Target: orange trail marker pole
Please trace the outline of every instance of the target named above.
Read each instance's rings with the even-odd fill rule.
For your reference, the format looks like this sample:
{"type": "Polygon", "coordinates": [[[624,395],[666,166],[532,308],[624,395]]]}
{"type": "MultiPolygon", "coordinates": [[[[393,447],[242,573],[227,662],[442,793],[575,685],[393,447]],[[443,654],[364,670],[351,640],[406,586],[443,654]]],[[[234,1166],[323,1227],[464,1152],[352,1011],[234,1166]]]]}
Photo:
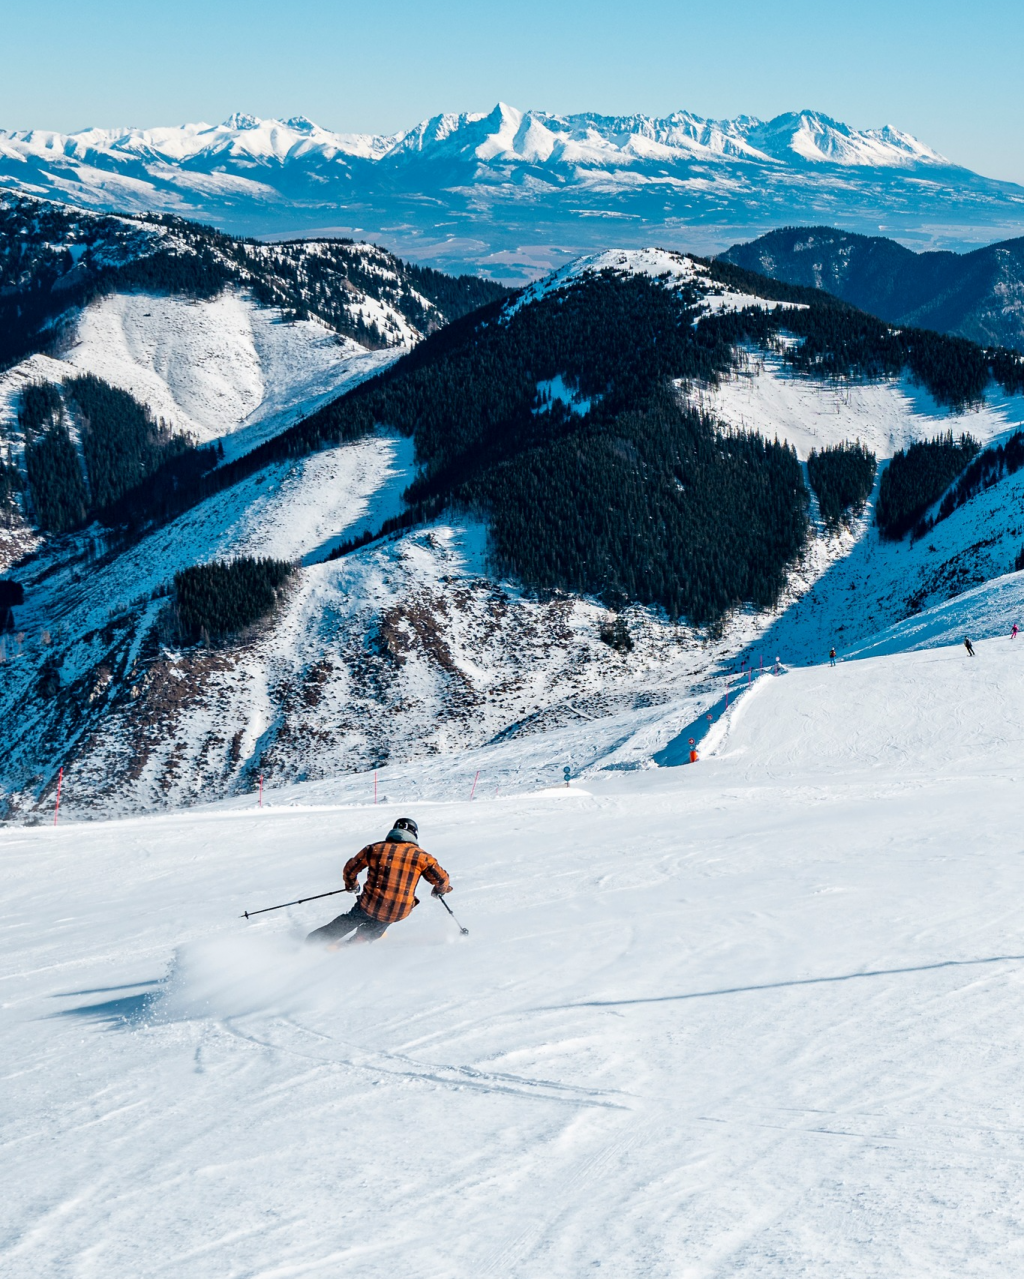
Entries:
{"type": "Polygon", "coordinates": [[[470,800],[472,800],[475,794],[475,791],[480,774],[479,770],[477,770],[472,787],[471,791],[470,800]]]}
{"type": "Polygon", "coordinates": [[[61,767],[59,771],[58,782],[55,807],[54,824],[56,826],[58,822],[59,809],[60,803],[62,785],[63,771],[63,767],[61,767]]]}

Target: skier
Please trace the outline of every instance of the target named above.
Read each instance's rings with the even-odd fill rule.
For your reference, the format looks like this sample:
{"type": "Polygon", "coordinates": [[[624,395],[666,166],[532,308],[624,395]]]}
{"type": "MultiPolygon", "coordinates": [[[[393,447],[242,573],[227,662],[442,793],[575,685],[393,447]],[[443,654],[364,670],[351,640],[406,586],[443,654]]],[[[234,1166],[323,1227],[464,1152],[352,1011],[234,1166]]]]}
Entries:
{"type": "Polygon", "coordinates": [[[972,657],[975,655],[972,643],[969,637],[965,636],[964,645],[968,652],[968,654],[972,657]]]}
{"type": "Polygon", "coordinates": [[[830,650],[829,655],[830,665],[835,668],[836,662],[836,651],[834,645],[830,650]]]}
{"type": "Polygon", "coordinates": [[[1012,627],[1010,636],[1011,640],[1016,639],[1018,632],[1018,627],[1015,622],[1012,627]]]}
{"type": "Polygon", "coordinates": [[[350,910],[308,935],[307,941],[329,942],[339,946],[348,933],[353,933],[346,944],[374,941],[383,936],[389,925],[407,917],[418,903],[414,891],[421,876],[433,885],[433,895],[439,897],[451,891],[450,879],[435,859],[418,846],[418,826],[410,817],[397,819],[384,841],[368,845],[348,861],[344,868],[345,890],[357,894],[357,900],[350,910]],[[364,869],[368,872],[364,889],[359,896],[358,876],[364,869]]]}

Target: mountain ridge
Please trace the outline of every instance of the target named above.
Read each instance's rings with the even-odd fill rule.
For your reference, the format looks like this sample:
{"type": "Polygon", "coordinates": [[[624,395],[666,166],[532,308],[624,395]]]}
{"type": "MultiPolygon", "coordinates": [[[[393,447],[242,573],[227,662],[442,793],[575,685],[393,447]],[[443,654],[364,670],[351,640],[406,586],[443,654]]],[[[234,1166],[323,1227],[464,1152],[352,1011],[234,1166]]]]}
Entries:
{"type": "Polygon", "coordinates": [[[218,125],[195,124],[147,129],[89,129],[70,134],[38,130],[0,130],[0,187],[92,208],[124,212],[167,212],[207,222],[234,234],[269,238],[326,233],[375,238],[399,254],[456,273],[468,271],[517,284],[537,278],[583,252],[636,245],[641,225],[643,242],[707,254],[721,251],[738,240],[793,221],[836,221],[868,234],[886,230],[921,246],[967,247],[1024,231],[1024,188],[970,172],[894,126],[859,131],[818,111],[789,112],[765,121],[747,115],[721,122],[680,110],[666,117],[523,111],[502,102],[487,112],[440,113],[392,135],[332,132],[303,117],[264,120],[238,111],[218,125]]]}
{"type": "MultiPolygon", "coordinates": [[[[811,108],[782,114],[767,120],[744,115],[731,119],[716,119],[681,110],[662,117],[636,113],[624,116],[587,112],[563,114],[519,109],[500,101],[490,112],[439,113],[393,134],[344,133],[326,129],[303,116],[265,119],[237,110],[220,123],[194,122],[179,126],[86,128],[68,133],[49,130],[0,130],[0,153],[38,154],[58,151],[78,157],[92,151],[123,149],[175,159],[228,149],[262,160],[284,160],[296,147],[381,161],[396,154],[441,145],[466,130],[477,133],[476,125],[494,126],[485,138],[509,140],[513,145],[499,150],[493,142],[479,143],[492,155],[528,160],[539,158],[538,145],[548,141],[547,159],[557,140],[564,142],[587,132],[603,137],[611,150],[614,138],[627,138],[621,149],[629,160],[629,141],[637,137],[696,152],[726,153],[758,160],[788,158],[787,151],[807,160],[848,165],[900,166],[919,163],[961,168],[911,135],[889,125],[860,131],[811,108]]],[[[598,158],[581,150],[570,155],[574,161],[598,158]]]]}
{"type": "Polygon", "coordinates": [[[888,322],[918,326],[963,337],[984,346],[1002,345],[1024,352],[1024,237],[996,243],[962,254],[945,251],[916,253],[891,239],[822,226],[794,227],[786,226],[744,244],[732,245],[719,259],[794,285],[822,289],[888,322]]]}

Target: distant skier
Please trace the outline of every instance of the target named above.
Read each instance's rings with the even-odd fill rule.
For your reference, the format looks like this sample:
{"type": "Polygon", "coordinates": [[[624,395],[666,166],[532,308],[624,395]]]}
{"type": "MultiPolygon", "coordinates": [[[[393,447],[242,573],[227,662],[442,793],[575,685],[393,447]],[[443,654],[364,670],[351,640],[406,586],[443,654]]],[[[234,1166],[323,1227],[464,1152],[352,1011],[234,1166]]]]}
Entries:
{"type": "Polygon", "coordinates": [[[830,648],[829,656],[830,666],[835,667],[836,665],[836,651],[834,647],[830,648]]]}
{"type": "Polygon", "coordinates": [[[1011,630],[1010,636],[1011,640],[1016,639],[1018,632],[1018,627],[1016,623],[1014,623],[1011,630]]]}
{"type": "Polygon", "coordinates": [[[975,654],[972,643],[969,637],[965,636],[964,645],[968,653],[972,658],[975,654]]]}
{"type": "Polygon", "coordinates": [[[354,933],[345,944],[370,942],[382,937],[389,925],[407,917],[419,902],[413,894],[421,876],[433,885],[433,895],[440,897],[452,890],[449,877],[436,860],[418,845],[418,827],[414,820],[402,817],[397,820],[384,841],[368,845],[348,861],[344,868],[345,891],[359,894],[358,876],[364,869],[368,872],[364,889],[351,909],[308,935],[307,941],[341,943],[348,933],[354,933]]]}

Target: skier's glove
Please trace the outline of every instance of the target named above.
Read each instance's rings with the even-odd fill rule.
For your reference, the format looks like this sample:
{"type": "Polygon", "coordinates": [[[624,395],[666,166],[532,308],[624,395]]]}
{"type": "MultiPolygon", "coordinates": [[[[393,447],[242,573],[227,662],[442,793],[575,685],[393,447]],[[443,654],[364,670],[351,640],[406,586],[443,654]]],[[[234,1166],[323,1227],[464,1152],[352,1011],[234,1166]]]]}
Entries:
{"type": "Polygon", "coordinates": [[[447,889],[443,889],[439,886],[435,886],[432,890],[432,896],[437,897],[442,897],[446,892],[450,892],[451,888],[450,885],[447,889]]]}

